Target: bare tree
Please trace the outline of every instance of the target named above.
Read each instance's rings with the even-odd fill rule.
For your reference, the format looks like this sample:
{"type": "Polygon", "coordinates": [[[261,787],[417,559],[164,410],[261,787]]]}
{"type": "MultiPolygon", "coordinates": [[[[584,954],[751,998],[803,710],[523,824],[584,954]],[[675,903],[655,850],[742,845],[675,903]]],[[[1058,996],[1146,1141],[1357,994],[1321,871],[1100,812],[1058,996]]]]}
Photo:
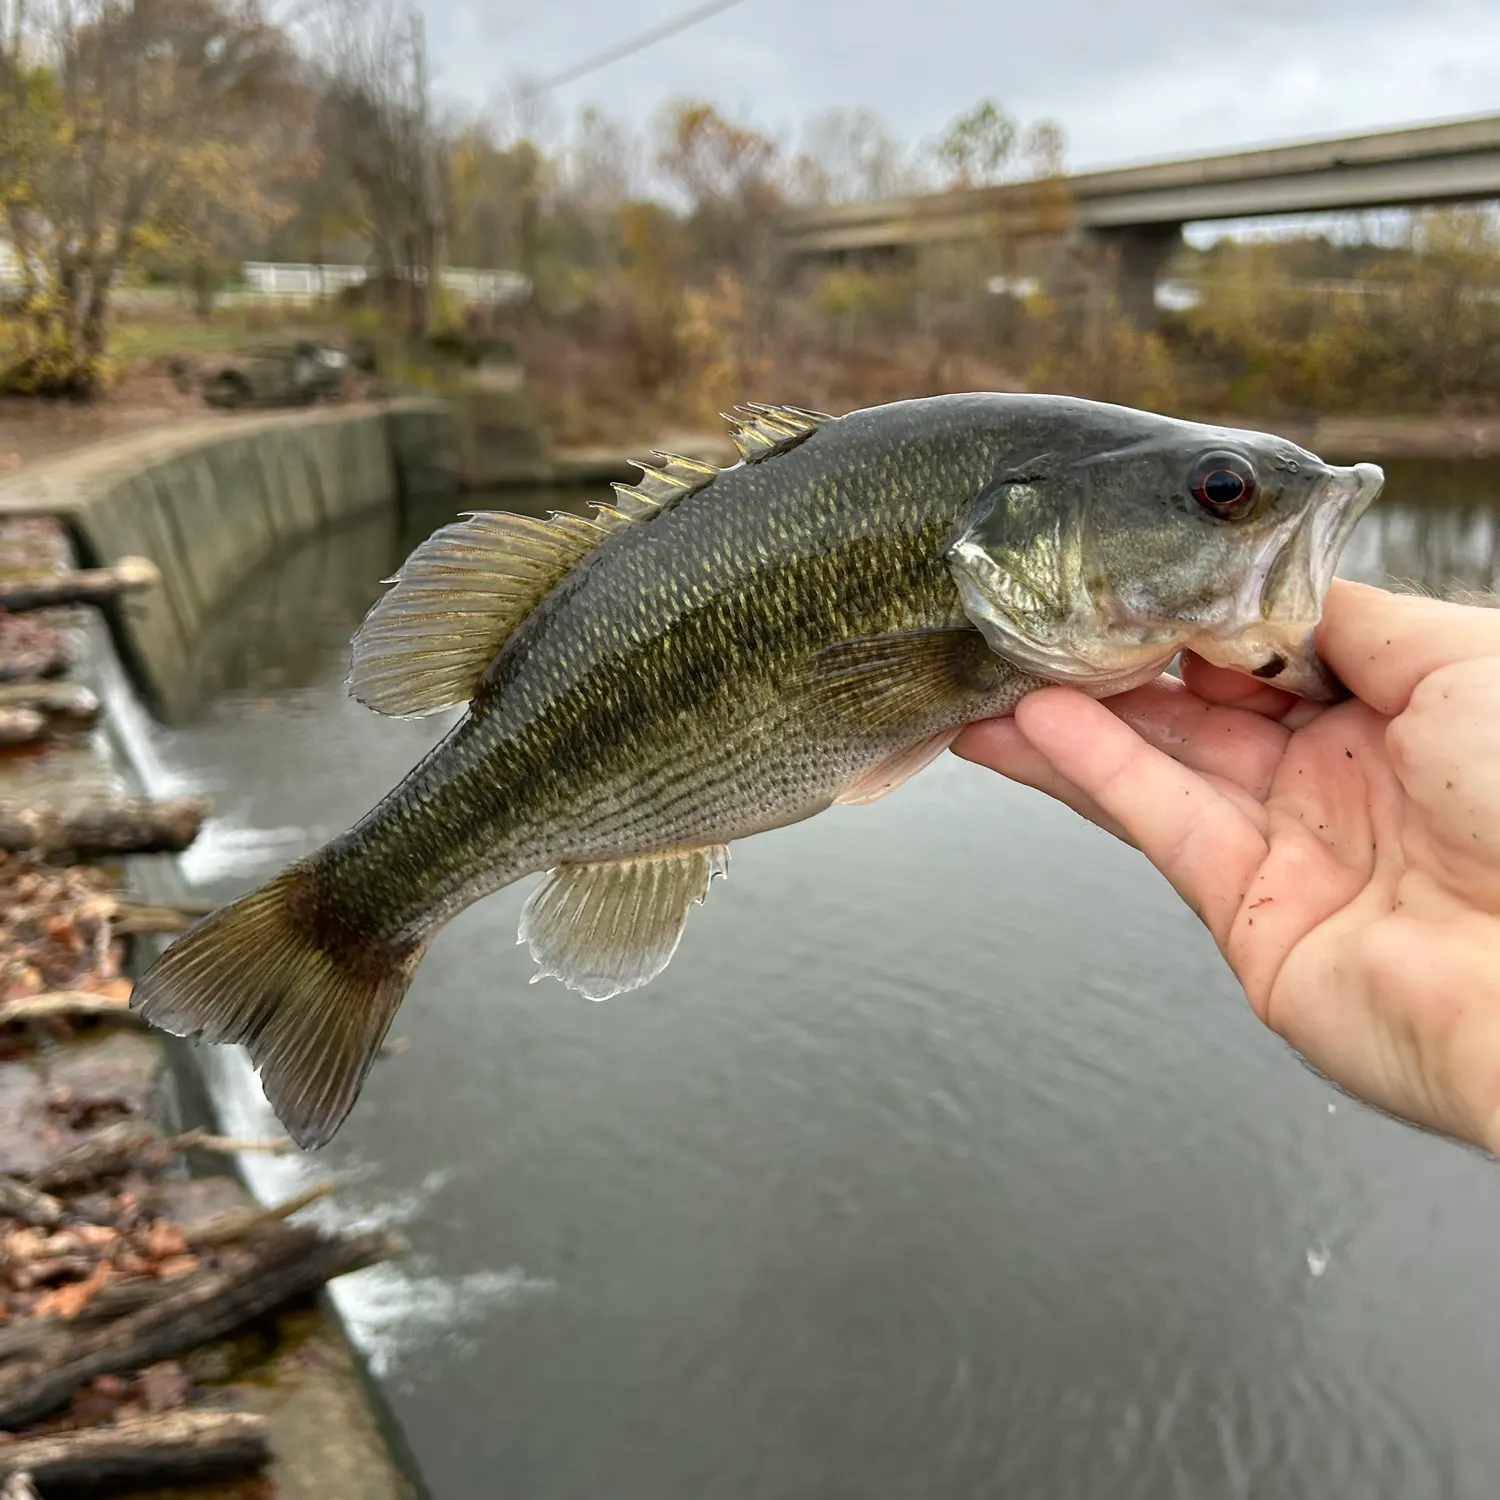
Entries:
{"type": "Polygon", "coordinates": [[[439,133],[432,118],[429,75],[422,18],[410,0],[334,0],[320,16],[321,43],[317,51],[326,75],[327,144],[346,170],[360,200],[381,285],[405,288],[412,336],[424,337],[430,330],[443,253],[444,232],[439,133]]]}
{"type": "Polygon", "coordinates": [[[915,190],[921,183],[901,146],[872,111],[862,108],[827,110],[809,124],[804,140],[804,159],[815,168],[806,180],[821,183],[821,202],[842,203],[880,199],[915,190]]]}

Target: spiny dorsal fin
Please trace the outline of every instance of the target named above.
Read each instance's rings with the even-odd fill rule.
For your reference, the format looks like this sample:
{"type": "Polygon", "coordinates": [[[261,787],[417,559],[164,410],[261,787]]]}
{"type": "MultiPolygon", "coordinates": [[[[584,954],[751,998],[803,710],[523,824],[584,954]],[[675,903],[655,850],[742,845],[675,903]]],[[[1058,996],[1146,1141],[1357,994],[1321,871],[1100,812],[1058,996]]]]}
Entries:
{"type": "Polygon", "coordinates": [[[612,486],[622,503],[621,509],[632,519],[646,519],[657,510],[705,487],[718,475],[719,470],[711,464],[682,456],[653,452],[650,460],[632,460],[642,471],[641,479],[634,485],[616,483],[612,486]],[[643,505],[648,511],[639,510],[643,505]]]}
{"type": "Polygon", "coordinates": [[[547,519],[496,512],[478,512],[440,529],[417,548],[390,582],[392,586],[368,613],[353,640],[350,693],[378,713],[418,717],[468,700],[488,665],[510,635],[578,561],[615,531],[650,518],[661,508],[647,497],[622,497],[621,507],[597,504],[592,518],[554,511],[547,519]]]}
{"type": "Polygon", "coordinates": [[[820,426],[832,419],[829,415],[789,406],[745,403],[722,415],[731,427],[733,440],[744,461],[750,463],[785,452],[803,441],[820,426]]]}

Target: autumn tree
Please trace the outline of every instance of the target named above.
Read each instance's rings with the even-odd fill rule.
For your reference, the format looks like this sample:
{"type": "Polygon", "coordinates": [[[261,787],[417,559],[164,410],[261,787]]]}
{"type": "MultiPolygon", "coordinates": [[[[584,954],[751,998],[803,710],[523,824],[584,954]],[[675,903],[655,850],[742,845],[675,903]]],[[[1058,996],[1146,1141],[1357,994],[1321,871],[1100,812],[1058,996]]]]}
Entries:
{"type": "Polygon", "coordinates": [[[1000,182],[1009,168],[1015,150],[1018,130],[1015,120],[992,101],[986,100],[954,119],[934,148],[934,156],[949,186],[968,189],[1000,182]]]}
{"type": "Polygon", "coordinates": [[[730,267],[743,274],[764,261],[784,197],[778,184],[779,154],[775,141],[753,127],[733,123],[711,105],[703,102],[681,102],[668,106],[658,118],[655,164],[673,193],[686,207],[689,225],[705,263],[730,267]]]}
{"type": "Polygon", "coordinates": [[[246,187],[247,158],[261,122],[287,104],[295,72],[292,46],[254,0],[52,0],[49,6],[28,11],[23,0],[7,0],[0,73],[5,99],[4,213],[27,284],[22,366],[35,372],[35,383],[87,390],[96,383],[106,345],[111,292],[144,244],[203,232],[204,217],[182,211],[188,202],[254,212],[246,187]]]}

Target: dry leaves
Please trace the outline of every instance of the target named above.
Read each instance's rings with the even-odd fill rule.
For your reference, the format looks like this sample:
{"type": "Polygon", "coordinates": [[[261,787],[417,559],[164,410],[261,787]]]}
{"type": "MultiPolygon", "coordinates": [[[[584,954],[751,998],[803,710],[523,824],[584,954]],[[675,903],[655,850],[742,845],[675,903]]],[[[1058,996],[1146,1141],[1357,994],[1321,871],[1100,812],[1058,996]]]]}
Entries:
{"type": "MultiPolygon", "coordinates": [[[[113,933],[112,922],[120,903],[107,888],[108,876],[92,867],[48,865],[36,855],[0,855],[0,1003],[45,992],[67,990],[101,994],[122,1001],[128,999],[132,984],[121,972],[127,944],[113,933]]],[[[13,1055],[27,1044],[24,1037],[6,1037],[0,1056],[13,1055]]]]}

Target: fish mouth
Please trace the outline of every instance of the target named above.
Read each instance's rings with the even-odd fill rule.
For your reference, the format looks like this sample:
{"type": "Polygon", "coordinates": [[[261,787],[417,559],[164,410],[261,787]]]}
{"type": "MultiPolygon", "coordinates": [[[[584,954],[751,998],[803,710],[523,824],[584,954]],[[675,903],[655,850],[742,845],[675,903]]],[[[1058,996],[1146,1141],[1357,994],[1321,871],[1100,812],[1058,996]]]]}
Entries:
{"type": "Polygon", "coordinates": [[[1349,697],[1348,690],[1316,653],[1314,635],[1341,553],[1356,525],[1383,488],[1384,474],[1377,464],[1363,463],[1346,468],[1332,468],[1291,534],[1266,564],[1259,591],[1259,620],[1227,637],[1194,641],[1191,649],[1215,664],[1241,670],[1309,701],[1331,703],[1349,697]]]}

